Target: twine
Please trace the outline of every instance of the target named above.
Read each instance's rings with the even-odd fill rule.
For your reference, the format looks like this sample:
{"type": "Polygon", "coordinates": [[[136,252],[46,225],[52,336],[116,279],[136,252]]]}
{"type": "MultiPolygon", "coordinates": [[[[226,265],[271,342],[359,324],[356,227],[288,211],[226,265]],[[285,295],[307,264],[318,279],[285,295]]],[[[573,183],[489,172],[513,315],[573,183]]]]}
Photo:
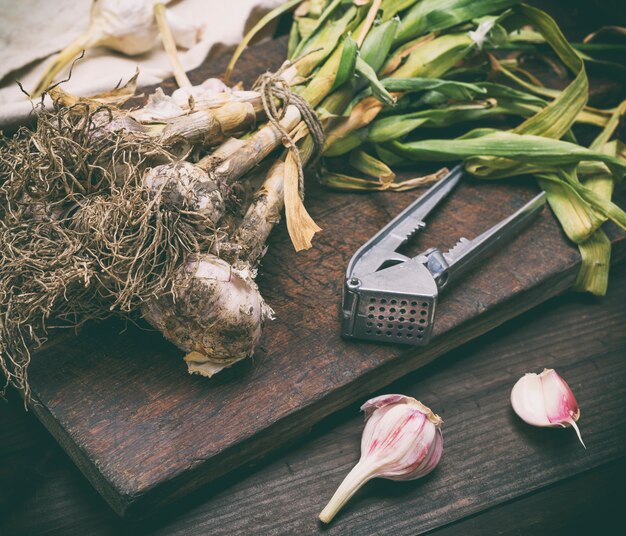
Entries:
{"type": "Polygon", "coordinates": [[[279,132],[287,149],[293,153],[298,169],[298,180],[300,195],[303,199],[304,193],[304,168],[300,152],[295,140],[279,122],[284,118],[288,106],[292,105],[296,107],[300,113],[302,120],[307,127],[312,138],[314,146],[314,154],[313,163],[317,161],[323,150],[325,139],[324,131],[320,120],[315,112],[303,97],[292,91],[287,81],[282,78],[282,74],[292,64],[286,63],[275,73],[266,73],[260,76],[253,88],[260,93],[264,110],[269,121],[279,132]],[[277,100],[281,102],[280,109],[276,105],[277,100]]]}

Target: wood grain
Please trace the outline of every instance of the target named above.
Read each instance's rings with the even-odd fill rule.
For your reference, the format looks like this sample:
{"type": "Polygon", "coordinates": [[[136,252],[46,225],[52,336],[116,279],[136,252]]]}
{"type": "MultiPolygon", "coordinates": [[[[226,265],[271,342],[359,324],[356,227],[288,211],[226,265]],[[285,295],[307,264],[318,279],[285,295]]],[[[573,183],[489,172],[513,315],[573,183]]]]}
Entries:
{"type": "MultiPolygon", "coordinates": [[[[573,281],[580,261],[577,250],[567,243],[550,213],[545,211],[534,226],[445,294],[440,302],[434,341],[426,348],[417,350],[399,346],[346,342],[339,337],[339,302],[344,269],[355,250],[417,194],[380,194],[367,196],[326,192],[310,181],[307,191],[307,207],[322,229],[313,250],[295,255],[282,224],[271,237],[270,251],[263,264],[259,282],[265,297],[277,313],[277,320],[267,326],[261,347],[254,358],[236,366],[211,381],[186,375],[182,354],[156,333],[110,323],[89,327],[78,337],[66,337],[33,358],[31,377],[35,413],[118,514],[139,516],[151,513],[242,464],[256,458],[301,435],[322,418],[565,290],[573,281]]],[[[481,183],[467,180],[432,219],[432,224],[420,237],[416,246],[452,246],[460,235],[472,237],[521,206],[534,192],[528,181],[481,183]]],[[[247,84],[262,69],[276,67],[284,54],[284,41],[280,47],[270,44],[251,49],[241,69],[247,84]]],[[[625,253],[623,236],[610,229],[616,258],[625,253]]],[[[211,68],[191,75],[194,81],[222,72],[223,64],[216,62],[211,68]]]]}
{"type": "Polygon", "coordinates": [[[207,491],[197,506],[179,519],[156,519],[157,534],[185,534],[185,530],[216,535],[257,533],[271,535],[294,534],[344,534],[415,535],[469,516],[625,455],[626,421],[621,409],[626,401],[626,334],[623,329],[626,318],[626,271],[622,268],[606,301],[565,297],[529,312],[519,321],[508,323],[473,343],[469,343],[390,387],[384,392],[401,392],[422,400],[444,418],[444,457],[439,467],[426,479],[404,483],[377,480],[357,494],[329,527],[321,529],[315,518],[347,472],[357,460],[363,423],[356,404],[343,414],[353,416],[347,424],[341,424],[312,439],[299,449],[291,449],[268,467],[247,478],[243,471],[225,491],[207,491]],[[536,371],[553,366],[568,380],[582,408],[581,425],[589,449],[583,450],[571,430],[544,430],[527,426],[516,417],[509,405],[510,390],[517,379],[526,371],[536,371]]]}
{"type": "Polygon", "coordinates": [[[539,535],[596,534],[623,534],[626,530],[626,520],[619,513],[623,507],[621,498],[624,478],[626,477],[626,458],[622,457],[617,461],[604,465],[597,469],[585,472],[520,498],[489,509],[478,515],[474,515],[442,528],[434,530],[430,534],[438,536],[497,534],[501,536],[539,535]]]}
{"type": "Polygon", "coordinates": [[[23,413],[16,396],[9,405],[0,405],[0,470],[0,515],[0,534],[13,536],[85,534],[92,536],[150,535],[154,536],[338,534],[411,536],[425,532],[443,536],[492,534],[546,536],[558,534],[623,534],[623,481],[626,476],[624,444],[626,440],[626,333],[623,328],[626,317],[626,265],[617,266],[608,297],[601,300],[570,294],[553,299],[389,386],[386,392],[400,392],[423,400],[444,415],[445,454],[440,466],[426,479],[404,483],[370,481],[326,530],[317,524],[317,515],[357,458],[363,422],[358,408],[363,399],[317,424],[305,439],[281,449],[260,463],[246,465],[150,519],[139,522],[118,519],[31,414],[23,413]],[[582,408],[580,425],[589,449],[583,451],[571,430],[538,430],[522,424],[509,409],[510,388],[522,373],[552,365],[570,382],[582,408]]]}

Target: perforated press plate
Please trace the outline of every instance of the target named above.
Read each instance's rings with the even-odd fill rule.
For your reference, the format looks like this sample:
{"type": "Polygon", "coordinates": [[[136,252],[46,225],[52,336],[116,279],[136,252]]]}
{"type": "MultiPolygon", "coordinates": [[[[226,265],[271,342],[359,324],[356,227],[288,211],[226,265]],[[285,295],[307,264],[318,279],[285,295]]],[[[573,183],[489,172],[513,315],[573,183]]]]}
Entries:
{"type": "Polygon", "coordinates": [[[426,298],[418,299],[400,295],[360,295],[357,319],[354,328],[355,337],[417,345],[426,344],[430,338],[434,308],[433,300],[426,298]]]}

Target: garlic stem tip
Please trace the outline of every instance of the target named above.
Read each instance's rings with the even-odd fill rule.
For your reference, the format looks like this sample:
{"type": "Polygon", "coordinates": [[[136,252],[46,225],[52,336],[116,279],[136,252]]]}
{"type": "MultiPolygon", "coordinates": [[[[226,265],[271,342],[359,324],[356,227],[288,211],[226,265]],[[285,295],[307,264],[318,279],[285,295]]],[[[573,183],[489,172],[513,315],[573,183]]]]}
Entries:
{"type": "Polygon", "coordinates": [[[577,424],[574,419],[572,419],[568,421],[569,423],[574,429],[580,442],[586,451],[587,448],[582,438],[580,430],[577,424]]]}

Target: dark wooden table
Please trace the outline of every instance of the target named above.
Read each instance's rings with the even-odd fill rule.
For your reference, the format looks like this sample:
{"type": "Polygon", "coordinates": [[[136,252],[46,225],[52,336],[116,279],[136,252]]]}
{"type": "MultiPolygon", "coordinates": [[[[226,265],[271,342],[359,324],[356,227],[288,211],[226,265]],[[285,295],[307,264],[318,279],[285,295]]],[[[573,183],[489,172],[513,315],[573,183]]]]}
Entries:
{"type": "Polygon", "coordinates": [[[384,390],[416,396],[444,417],[445,454],[441,465],[426,480],[404,483],[372,481],[351,502],[327,530],[317,524],[318,513],[358,456],[362,420],[356,404],[322,422],[305,438],[253,466],[239,469],[153,518],[138,523],[119,520],[32,414],[25,414],[16,396],[0,407],[0,535],[134,534],[185,535],[256,534],[380,534],[411,535],[432,530],[436,534],[504,534],[607,533],[608,528],[624,534],[623,483],[626,473],[626,329],[626,266],[614,269],[609,295],[601,300],[571,293],[554,299],[453,352],[384,390]],[[513,379],[526,370],[539,370],[544,366],[556,367],[570,383],[583,410],[580,425],[589,450],[580,447],[572,430],[541,430],[526,426],[511,412],[508,399],[513,379]]]}
{"type": "MultiPolygon", "coordinates": [[[[384,389],[417,397],[444,417],[445,458],[434,473],[421,481],[402,483],[373,481],[360,491],[327,529],[318,524],[317,515],[358,456],[362,420],[356,403],[316,425],[309,435],[255,464],[234,471],[146,521],[122,521],[116,516],[32,414],[24,412],[18,397],[10,393],[8,404],[0,403],[0,536],[86,534],[228,535],[305,534],[410,535],[427,532],[440,535],[464,534],[626,534],[622,495],[626,464],[626,266],[614,269],[609,295],[605,299],[569,294],[553,299],[384,389]],[[513,382],[526,371],[539,371],[544,366],[557,368],[570,383],[583,409],[580,424],[588,449],[584,451],[571,430],[538,430],[525,425],[512,413],[508,400],[513,382]]],[[[579,38],[585,34],[575,3],[560,20],[569,36],[579,38]]],[[[585,10],[590,29],[606,23],[607,2],[585,10]]]]}

